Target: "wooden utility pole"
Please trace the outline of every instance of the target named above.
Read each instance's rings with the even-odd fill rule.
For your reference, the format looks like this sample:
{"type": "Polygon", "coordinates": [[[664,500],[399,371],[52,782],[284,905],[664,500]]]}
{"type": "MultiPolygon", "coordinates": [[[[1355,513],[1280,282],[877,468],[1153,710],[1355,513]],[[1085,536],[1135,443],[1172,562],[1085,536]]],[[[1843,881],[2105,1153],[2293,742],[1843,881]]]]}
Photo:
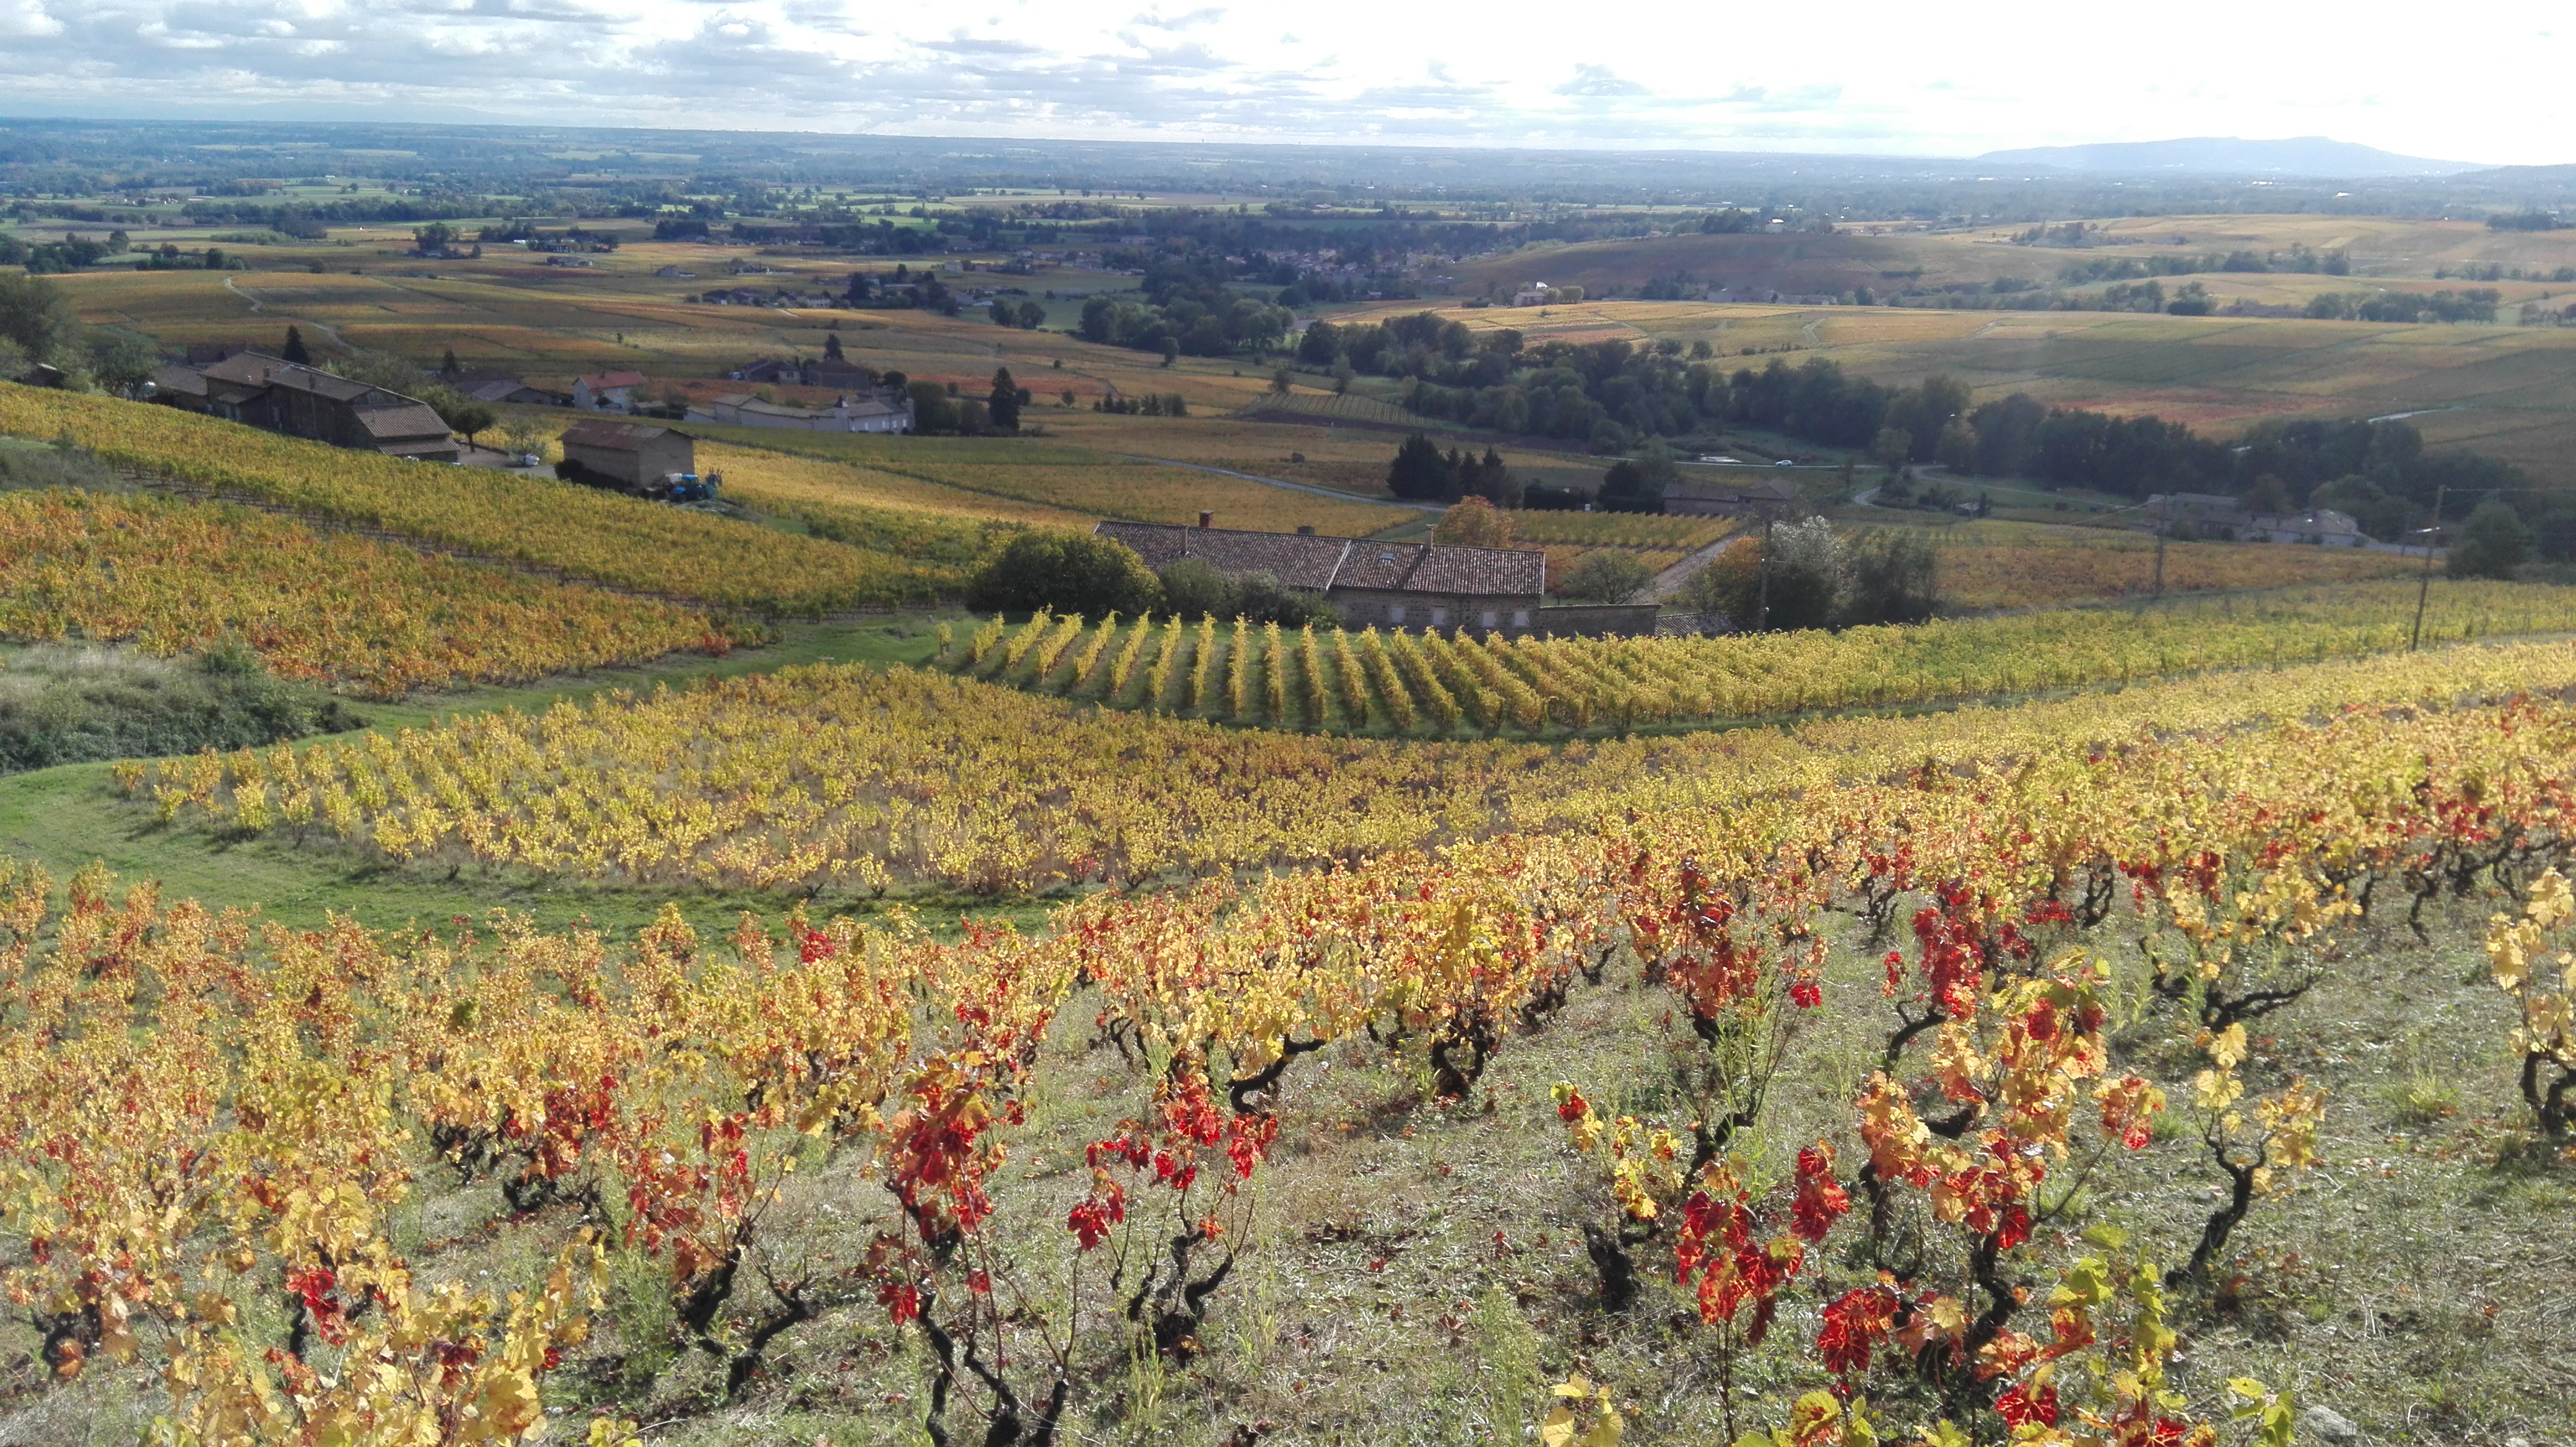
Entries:
{"type": "Polygon", "coordinates": [[[2410,644],[2410,651],[2419,650],[2423,620],[2429,593],[2434,543],[2440,532],[2446,489],[2446,485],[2437,485],[2437,495],[2431,527],[2426,531],[2424,563],[2419,584],[2419,597],[2410,644]]]}
{"type": "Polygon", "coordinates": [[[2156,552],[2155,557],[2153,597],[2160,599],[2164,588],[2167,538],[2166,530],[2160,526],[2156,534],[2156,552]]]}
{"type": "Polygon", "coordinates": [[[1772,539],[1773,515],[1767,507],[1764,514],[1764,529],[1761,548],[1756,632],[1767,631],[1768,587],[1772,561],[1772,539]]]}

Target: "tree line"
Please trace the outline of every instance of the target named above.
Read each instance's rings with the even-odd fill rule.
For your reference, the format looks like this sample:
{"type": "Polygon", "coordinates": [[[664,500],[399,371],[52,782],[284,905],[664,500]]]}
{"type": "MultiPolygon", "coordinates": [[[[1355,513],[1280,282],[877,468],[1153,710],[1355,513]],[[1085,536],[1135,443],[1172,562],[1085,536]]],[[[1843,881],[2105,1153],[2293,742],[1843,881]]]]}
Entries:
{"type": "MultiPolygon", "coordinates": [[[[2269,422],[2228,443],[2166,419],[2051,406],[2022,393],[1973,407],[1965,384],[1938,374],[1913,387],[1893,387],[1854,375],[1825,357],[1726,372],[1705,349],[1665,342],[1642,348],[1623,341],[1526,347],[1513,330],[1476,333],[1426,312],[1347,328],[1318,323],[1301,343],[1300,360],[1348,369],[1358,362],[1411,382],[1405,401],[1413,411],[1488,430],[1585,440],[1600,452],[1639,452],[1626,477],[1606,477],[1598,505],[1659,512],[1653,465],[1663,438],[1713,438],[1731,428],[1757,428],[1822,446],[1856,450],[1889,467],[1936,462],[1965,477],[2019,478],[2143,499],[2156,492],[2194,491],[2243,496],[2265,478],[2278,479],[2292,511],[2318,505],[2349,513],[2373,537],[2390,541],[2425,523],[2437,493],[2506,500],[2532,529],[2534,549],[2545,559],[2576,558],[2576,491],[2539,487],[2518,467],[2465,450],[2427,451],[2419,431],[2403,420],[2269,422]]],[[[1431,443],[1422,441],[1409,475],[1457,477],[1431,443]]],[[[1449,482],[1444,495],[1506,496],[1501,488],[1449,482]]],[[[1556,499],[1516,498],[1533,507],[1556,499]]]]}

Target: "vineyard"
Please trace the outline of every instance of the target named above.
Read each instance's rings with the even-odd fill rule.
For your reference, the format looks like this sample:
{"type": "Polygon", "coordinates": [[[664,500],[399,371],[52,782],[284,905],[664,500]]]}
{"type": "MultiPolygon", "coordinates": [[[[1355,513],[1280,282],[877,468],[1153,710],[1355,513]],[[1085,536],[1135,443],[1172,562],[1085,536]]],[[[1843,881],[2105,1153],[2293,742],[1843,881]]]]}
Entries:
{"type": "Polygon", "coordinates": [[[1588,548],[1614,547],[1644,551],[1688,553],[1728,535],[1742,524],[1733,518],[1550,510],[1508,510],[1503,513],[1515,542],[1588,548]]]}
{"type": "Polygon", "coordinates": [[[0,634],[17,641],[121,641],[158,656],[196,652],[233,638],[248,644],[279,677],[339,685],[368,696],[391,698],[428,685],[523,681],[554,673],[646,660],[680,650],[726,651],[749,630],[666,604],[540,580],[341,534],[318,534],[295,522],[236,507],[61,490],[0,496],[0,634]]]}
{"type": "MultiPolygon", "coordinates": [[[[2078,537],[2059,529],[2010,524],[1976,524],[1970,529],[1930,534],[1937,550],[1938,589],[1946,605],[1969,609],[2058,605],[2149,595],[2157,585],[2156,546],[2152,539],[2130,536],[2078,537]]],[[[2241,590],[2404,577],[2422,568],[2422,557],[2360,549],[2204,542],[2167,544],[2163,565],[2163,588],[2169,592],[2241,590]]]]}
{"type": "MultiPolygon", "coordinates": [[[[104,1404],[148,1394],[165,1443],[474,1441],[528,1431],[550,1412],[599,1447],[755,1400],[889,1441],[1202,1441],[1376,1437],[1432,1419],[1473,1440],[1572,1442],[2290,1444],[2299,1407],[2322,1395],[2391,1438],[2553,1437],[2576,1425],[2548,1354],[2562,1320],[2566,1034],[2576,708],[2475,695],[2479,676],[2564,685],[2576,653],[2475,649],[2168,686],[2126,727],[2060,704],[2046,721],[1890,744],[1912,765],[1741,793],[1725,809],[1636,799],[1597,827],[1380,852],[1342,866],[1071,900],[1041,936],[796,917],[706,940],[671,916],[624,946],[516,925],[294,934],[84,873],[64,893],[20,870],[0,890],[11,1006],[0,1064],[0,1270],[20,1303],[21,1387],[104,1404]],[[2384,1103],[2352,1060],[2375,1031],[2410,1018],[2441,1031],[2445,1080],[2384,1103]],[[2439,1401],[2372,1390],[2407,1351],[2441,1354],[2439,1401]],[[2490,1184],[2432,1202],[2431,1182],[2466,1170],[2490,1184]]],[[[630,728],[558,714],[511,731],[573,757],[658,745],[637,706],[630,728]]],[[[1138,783],[1182,761],[1133,758],[1138,783]]]]}
{"type": "Polygon", "coordinates": [[[481,469],[409,463],[282,436],[153,404],[12,386],[0,388],[0,434],[69,441],[113,465],[223,496],[648,594],[768,614],[815,614],[854,606],[936,598],[944,576],[903,559],[581,487],[481,469]]]}
{"type": "MultiPolygon", "coordinates": [[[[1107,518],[1176,524],[1194,524],[1201,510],[1215,510],[1223,527],[1285,532],[1309,524],[1328,534],[1365,536],[1414,518],[1413,511],[1357,499],[1328,498],[1198,469],[1167,466],[1041,441],[966,441],[721,427],[692,427],[737,444],[723,455],[754,449],[848,467],[848,477],[836,480],[829,465],[801,470],[796,485],[811,494],[820,489],[848,490],[854,502],[955,514],[974,513],[1009,520],[1087,523],[1107,518]]],[[[761,464],[750,475],[779,471],[775,464],[761,464]]]]}
{"type": "MultiPolygon", "coordinates": [[[[948,665],[968,675],[1125,709],[1310,731],[1408,736],[1528,735],[1702,725],[1823,709],[1872,708],[2368,654],[2408,646],[2416,590],[2388,583],[2274,592],[2247,598],[2174,603],[2135,611],[2089,609],[1925,624],[1710,638],[1563,639],[1450,636],[1426,630],[1300,631],[1176,619],[1139,626],[1041,615],[1012,628],[997,618],[943,654],[948,665]]],[[[2576,594],[2536,585],[2447,583],[2425,617],[2424,639],[2447,640],[2576,629],[2576,594]]]]}
{"type": "Polygon", "coordinates": [[[1929,754],[2054,748],[2131,731],[2303,715],[2330,699],[2391,702],[2576,684],[2576,648],[2525,644],[2215,676],[2019,708],[1817,722],[1796,729],[1607,740],[1565,746],[1319,738],[1100,712],[922,671],[815,666],[641,696],[614,694],[544,712],[459,719],[436,729],[119,767],[126,791],[168,820],[208,818],[227,828],[326,842],[420,869],[521,869],[655,885],[873,893],[924,883],[994,895],[1090,882],[1131,884],[1273,866],[1325,867],[1518,832],[1582,827],[1642,810],[1724,807],[1814,782],[1863,780],[1914,766],[1929,754]]]}

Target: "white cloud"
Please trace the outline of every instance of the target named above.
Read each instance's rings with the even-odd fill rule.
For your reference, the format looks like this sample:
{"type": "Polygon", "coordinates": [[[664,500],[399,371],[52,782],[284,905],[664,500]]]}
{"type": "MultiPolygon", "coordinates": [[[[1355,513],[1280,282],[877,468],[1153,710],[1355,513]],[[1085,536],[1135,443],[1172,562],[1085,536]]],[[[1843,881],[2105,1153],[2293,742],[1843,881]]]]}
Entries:
{"type": "MultiPolygon", "coordinates": [[[[2495,161],[2561,161],[2569,107],[2553,85],[2484,87],[2470,105],[2459,94],[2492,60],[2474,38],[2416,37],[2399,72],[2383,35],[2319,25],[2294,8],[2172,0],[2149,33],[2127,12],[2018,0],[1984,0],[1926,27],[1920,7],[1856,0],[1832,12],[1648,0],[1572,24],[1561,8],[1504,0],[1463,17],[1454,7],[1308,0],[1287,36],[1268,12],[1185,2],[1135,11],[1020,4],[963,23],[954,5],[924,0],[97,0],[0,0],[0,112],[110,116],[201,115],[283,106],[307,118],[385,118],[447,112],[487,119],[900,133],[1510,144],[1953,154],[2024,145],[2182,136],[2327,134],[2411,154],[2495,161]]],[[[2556,5],[2496,0],[2478,34],[2529,34],[2561,23],[2556,5]]]]}

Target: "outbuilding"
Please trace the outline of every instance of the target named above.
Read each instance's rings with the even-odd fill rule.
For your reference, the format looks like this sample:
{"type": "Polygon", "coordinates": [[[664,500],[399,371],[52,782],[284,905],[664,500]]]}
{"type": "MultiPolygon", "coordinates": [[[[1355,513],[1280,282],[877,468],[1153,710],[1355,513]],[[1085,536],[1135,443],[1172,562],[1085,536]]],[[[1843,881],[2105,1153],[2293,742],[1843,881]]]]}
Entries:
{"type": "Polygon", "coordinates": [[[564,479],[627,491],[643,491],[666,474],[695,474],[693,438],[674,429],[657,425],[591,420],[569,427],[559,438],[564,457],[556,472],[564,479]]]}

